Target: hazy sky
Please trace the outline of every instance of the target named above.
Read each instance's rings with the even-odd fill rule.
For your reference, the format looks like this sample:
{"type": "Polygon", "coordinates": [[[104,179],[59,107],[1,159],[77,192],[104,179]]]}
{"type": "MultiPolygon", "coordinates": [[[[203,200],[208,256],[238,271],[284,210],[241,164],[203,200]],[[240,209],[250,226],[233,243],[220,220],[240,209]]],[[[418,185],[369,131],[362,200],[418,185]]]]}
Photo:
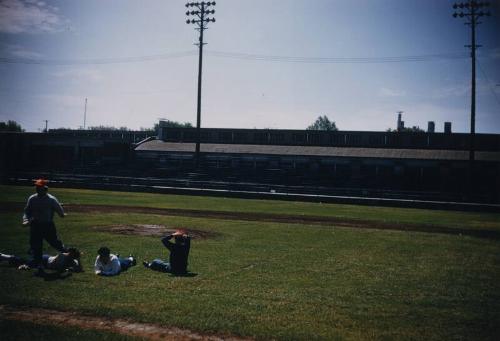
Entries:
{"type": "MultiPolygon", "coordinates": [[[[327,115],[342,130],[384,130],[395,127],[397,111],[402,110],[406,126],[418,125],[426,130],[428,120],[436,121],[436,131],[442,131],[444,122],[452,121],[454,132],[468,132],[470,128],[470,59],[465,44],[470,44],[470,30],[463,19],[454,19],[451,0],[217,0],[215,20],[206,32],[203,77],[202,127],[266,128],[305,129],[319,115],[327,115]]],[[[196,124],[196,108],[198,56],[196,43],[198,34],[193,25],[186,25],[185,0],[72,0],[54,1],[0,0],[0,121],[15,120],[29,131],[39,131],[49,119],[49,128],[67,127],[77,128],[83,125],[84,103],[88,97],[87,126],[108,125],[133,128],[150,127],[161,118],[196,124]]],[[[484,46],[478,50],[476,132],[500,134],[500,0],[491,1],[492,17],[484,17],[478,28],[477,41],[484,46]]]]}

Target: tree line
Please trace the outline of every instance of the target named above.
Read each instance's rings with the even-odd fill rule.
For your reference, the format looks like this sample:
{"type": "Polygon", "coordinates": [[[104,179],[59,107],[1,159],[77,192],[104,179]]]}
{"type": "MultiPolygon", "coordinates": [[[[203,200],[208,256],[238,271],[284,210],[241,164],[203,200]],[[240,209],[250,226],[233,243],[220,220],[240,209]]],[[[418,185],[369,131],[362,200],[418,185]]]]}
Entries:
{"type": "MultiPolygon", "coordinates": [[[[6,122],[0,122],[0,132],[23,132],[25,131],[20,124],[13,120],[9,120],[6,122]]],[[[96,130],[119,131],[132,131],[134,130],[124,126],[118,127],[106,125],[99,125],[97,126],[89,126],[86,130],[96,131],[96,130]]],[[[181,123],[181,122],[167,120],[162,124],[167,127],[193,128],[192,123],[188,122],[181,123]]],[[[157,132],[159,127],[159,123],[155,123],[153,127],[147,128],[141,127],[138,131],[144,131],[157,132]]],[[[76,129],[70,128],[60,127],[51,129],[49,130],[54,131],[80,130],[82,129],[76,129]]],[[[42,131],[45,132],[45,129],[42,131]]]]}
{"type": "Polygon", "coordinates": [[[26,131],[21,127],[21,125],[17,123],[18,122],[11,120],[6,121],[8,122],[0,122],[0,131],[7,132],[22,132],[26,131]]]}
{"type": "MultiPolygon", "coordinates": [[[[320,115],[313,123],[306,128],[306,130],[329,131],[338,131],[338,129],[335,122],[331,120],[325,115],[320,115]]],[[[15,132],[24,132],[25,130],[15,121],[9,120],[6,122],[0,122],[0,131],[15,132]]],[[[167,120],[162,121],[162,127],[175,128],[193,128],[193,125],[189,122],[182,122],[167,120]]],[[[91,126],[86,129],[88,130],[127,131],[131,131],[133,130],[125,126],[117,127],[105,125],[100,125],[96,126],[91,126]]],[[[388,128],[386,132],[426,132],[417,126],[405,127],[400,130],[388,128]]],[[[158,132],[159,127],[159,123],[155,123],[152,128],[140,128],[139,131],[152,132],[158,132]]],[[[72,128],[54,128],[56,129],[51,129],[52,131],[73,130],[72,128]]]]}

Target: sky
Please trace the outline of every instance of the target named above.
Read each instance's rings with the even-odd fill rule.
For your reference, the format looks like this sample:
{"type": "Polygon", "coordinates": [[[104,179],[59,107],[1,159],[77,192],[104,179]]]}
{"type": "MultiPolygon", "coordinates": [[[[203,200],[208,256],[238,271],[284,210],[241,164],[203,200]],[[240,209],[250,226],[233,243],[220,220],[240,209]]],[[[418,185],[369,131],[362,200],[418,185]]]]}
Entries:
{"type": "MultiPolygon", "coordinates": [[[[428,121],[435,121],[437,132],[441,132],[445,121],[450,121],[454,132],[470,132],[471,63],[470,52],[464,45],[470,44],[470,29],[463,18],[453,18],[453,0],[218,0],[215,6],[215,23],[210,22],[204,36],[201,127],[241,128],[304,129],[320,115],[326,115],[342,130],[365,131],[383,131],[396,128],[397,111],[403,111],[405,126],[418,126],[426,130],[428,121]]],[[[161,119],[196,124],[198,61],[197,32],[194,25],[186,24],[186,0],[74,0],[68,1],[0,0],[0,121],[14,120],[28,131],[41,131],[48,120],[48,128],[79,128],[84,126],[85,99],[87,98],[86,126],[113,126],[133,129],[150,128],[161,119]]],[[[477,29],[477,65],[476,132],[500,134],[500,0],[493,0],[489,9],[492,16],[482,17],[477,29]]]]}

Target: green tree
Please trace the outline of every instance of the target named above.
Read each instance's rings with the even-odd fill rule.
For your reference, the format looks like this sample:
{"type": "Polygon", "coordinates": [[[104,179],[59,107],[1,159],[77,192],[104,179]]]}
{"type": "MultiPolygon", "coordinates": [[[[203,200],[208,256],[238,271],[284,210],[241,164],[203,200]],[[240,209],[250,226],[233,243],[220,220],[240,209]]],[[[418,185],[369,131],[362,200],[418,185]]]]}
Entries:
{"type": "MultiPolygon", "coordinates": [[[[172,128],[193,128],[193,125],[189,122],[185,122],[183,123],[175,121],[166,120],[162,120],[161,126],[163,127],[172,128]]],[[[146,128],[142,127],[138,130],[145,132],[154,132],[158,134],[159,134],[159,130],[160,124],[156,122],[152,128],[146,128]]]]}
{"type": "MultiPolygon", "coordinates": [[[[163,127],[172,128],[193,128],[193,125],[189,122],[185,122],[183,123],[175,121],[166,120],[162,120],[161,122],[161,126],[163,127]]],[[[153,129],[154,131],[158,133],[159,131],[160,124],[159,123],[155,123],[153,129]]]]}
{"type": "MultiPolygon", "coordinates": [[[[185,122],[183,123],[175,121],[165,120],[166,121],[161,121],[162,123],[162,127],[177,128],[193,128],[193,125],[189,122],[185,122]]],[[[154,125],[155,131],[159,125],[158,123],[154,125]]]]}
{"type": "Polygon", "coordinates": [[[418,126],[414,126],[410,127],[404,127],[400,130],[388,128],[386,131],[389,132],[424,132],[426,131],[422,129],[418,126]]]}
{"type": "Polygon", "coordinates": [[[0,131],[17,132],[22,132],[26,131],[21,127],[21,125],[17,123],[18,122],[11,120],[6,121],[8,122],[0,122],[0,131]]]}
{"type": "Polygon", "coordinates": [[[110,126],[100,125],[98,126],[94,126],[88,127],[88,130],[101,130],[120,131],[130,131],[130,129],[129,128],[124,126],[120,127],[116,128],[118,127],[110,126]]]}
{"type": "Polygon", "coordinates": [[[334,131],[338,131],[338,129],[334,121],[330,121],[328,117],[325,115],[321,116],[319,116],[314,123],[307,127],[307,130],[315,130],[334,131]]]}

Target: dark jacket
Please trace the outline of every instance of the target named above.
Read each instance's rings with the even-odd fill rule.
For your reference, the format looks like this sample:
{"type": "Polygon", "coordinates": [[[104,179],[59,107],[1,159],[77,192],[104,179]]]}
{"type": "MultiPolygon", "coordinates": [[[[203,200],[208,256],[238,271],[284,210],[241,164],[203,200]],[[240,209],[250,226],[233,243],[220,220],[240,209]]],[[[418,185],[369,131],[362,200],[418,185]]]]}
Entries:
{"type": "Polygon", "coordinates": [[[169,241],[173,238],[171,235],[163,238],[161,241],[170,252],[170,256],[169,260],[171,268],[171,272],[175,274],[184,274],[187,272],[188,258],[190,247],[190,237],[186,237],[184,244],[173,243],[169,241]]]}

